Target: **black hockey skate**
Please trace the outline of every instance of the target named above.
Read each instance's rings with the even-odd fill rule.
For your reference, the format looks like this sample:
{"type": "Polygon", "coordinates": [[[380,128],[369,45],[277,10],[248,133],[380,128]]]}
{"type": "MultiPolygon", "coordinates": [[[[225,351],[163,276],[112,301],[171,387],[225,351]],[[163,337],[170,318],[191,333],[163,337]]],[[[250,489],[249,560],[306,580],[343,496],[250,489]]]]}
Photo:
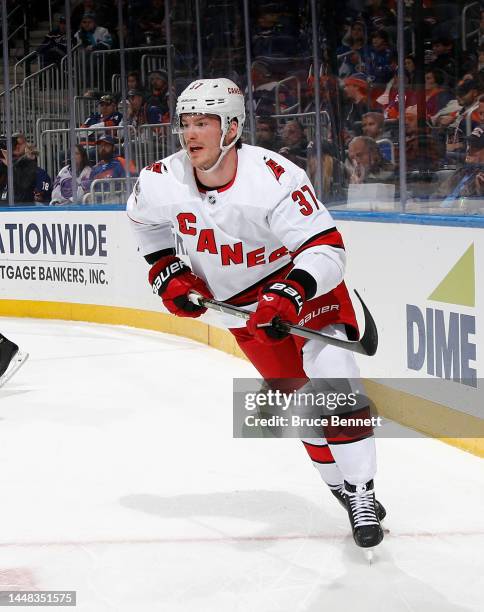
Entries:
{"type": "Polygon", "coordinates": [[[366,484],[358,485],[352,485],[345,481],[344,488],[346,499],[346,504],[355,542],[359,546],[363,548],[370,548],[376,546],[382,541],[384,536],[376,510],[373,480],[369,480],[366,484]]]}
{"type": "MultiPolygon", "coordinates": [[[[346,498],[344,490],[344,486],[345,485],[341,484],[336,486],[331,486],[329,487],[332,493],[345,510],[347,511],[346,498]]],[[[376,511],[379,521],[382,521],[386,516],[386,511],[382,504],[377,500],[375,500],[375,507],[376,511]]]]}
{"type": "Polygon", "coordinates": [[[8,381],[23,364],[28,357],[28,353],[24,353],[20,351],[18,345],[8,339],[4,336],[0,334],[0,387],[8,381]]]}

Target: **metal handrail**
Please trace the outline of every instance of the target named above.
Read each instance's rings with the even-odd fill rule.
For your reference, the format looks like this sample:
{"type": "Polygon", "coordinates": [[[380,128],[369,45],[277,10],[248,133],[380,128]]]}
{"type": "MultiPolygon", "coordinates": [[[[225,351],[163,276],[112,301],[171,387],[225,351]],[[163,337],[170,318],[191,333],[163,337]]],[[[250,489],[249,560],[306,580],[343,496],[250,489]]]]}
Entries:
{"type": "MultiPolygon", "coordinates": [[[[92,79],[94,72],[94,62],[99,58],[107,57],[111,55],[119,55],[120,52],[119,49],[108,49],[106,50],[95,50],[90,53],[90,74],[92,79]]],[[[168,50],[168,45],[147,46],[135,47],[126,47],[124,50],[126,54],[130,52],[137,51],[145,51],[149,53],[156,50],[168,50]]],[[[174,46],[173,44],[169,46],[174,50],[174,46]]]]}
{"type": "MultiPolygon", "coordinates": [[[[23,15],[23,23],[13,32],[9,35],[8,34],[7,40],[10,40],[15,34],[19,29],[23,28],[26,24],[26,14],[24,10],[23,15]]],[[[23,7],[20,5],[16,5],[10,13],[7,13],[7,22],[8,24],[8,19],[12,17],[15,13],[15,12],[19,10],[23,10],[23,7]]],[[[3,38],[0,38],[0,44],[3,42],[3,38]]]]}
{"type": "MultiPolygon", "coordinates": [[[[14,76],[13,74],[14,80],[14,85],[17,85],[17,70],[20,65],[26,62],[31,59],[39,53],[35,50],[30,53],[20,60],[14,65],[14,76]]],[[[24,74],[24,79],[25,77],[25,72],[24,74]]]]}
{"type": "MultiPolygon", "coordinates": [[[[128,181],[127,177],[120,177],[118,178],[112,178],[96,179],[91,182],[89,192],[84,195],[82,202],[84,204],[92,204],[94,199],[101,197],[101,201],[95,202],[99,204],[109,204],[113,202],[103,202],[102,197],[104,194],[104,190],[96,191],[96,187],[108,184],[109,186],[118,184],[122,185],[122,189],[115,189],[115,193],[120,197],[124,191],[127,196],[127,187],[128,181]]],[[[109,192],[109,193],[111,197],[111,192],[109,192]]]]}
{"type": "Polygon", "coordinates": [[[35,129],[35,133],[36,137],[35,141],[38,145],[41,139],[41,135],[44,130],[42,128],[47,124],[59,124],[64,123],[68,128],[69,119],[64,117],[39,117],[36,122],[35,129]]]}
{"type": "Polygon", "coordinates": [[[118,73],[113,73],[111,79],[111,92],[113,93],[117,93],[121,91],[121,75],[118,73]]]}
{"type": "Polygon", "coordinates": [[[476,29],[470,32],[467,32],[467,22],[466,20],[467,12],[472,9],[480,6],[480,3],[476,1],[477,2],[472,2],[468,4],[463,8],[461,16],[461,23],[462,43],[462,47],[463,51],[467,51],[467,38],[473,35],[479,31],[479,28],[476,29]]]}
{"type": "Polygon", "coordinates": [[[141,60],[141,80],[146,83],[148,78],[148,74],[155,70],[166,70],[166,61],[164,66],[158,68],[154,68],[150,69],[148,65],[149,60],[160,59],[161,61],[163,60],[162,56],[155,54],[146,54],[142,55],[141,60]]]}
{"type": "MultiPolygon", "coordinates": [[[[81,80],[84,85],[86,80],[85,69],[85,61],[82,67],[82,74],[79,74],[79,66],[77,66],[77,70],[74,71],[74,81],[76,84],[77,89],[77,93],[80,93],[79,80],[81,80]]],[[[67,54],[61,58],[60,67],[60,77],[62,86],[64,89],[64,83],[68,72],[67,69],[67,61],[68,57],[67,54]]],[[[77,43],[76,45],[72,47],[72,57],[74,63],[78,61],[78,57],[85,52],[81,43],[77,43]]],[[[67,89],[67,85],[65,88],[67,89]]]]}
{"type": "MultiPolygon", "coordinates": [[[[299,81],[296,76],[289,76],[282,80],[277,83],[275,87],[275,106],[276,114],[281,114],[281,111],[279,103],[279,95],[280,87],[284,84],[291,81],[296,80],[297,102],[296,108],[300,110],[301,104],[301,86],[299,81]]],[[[293,108],[291,106],[291,111],[293,108]]]]}

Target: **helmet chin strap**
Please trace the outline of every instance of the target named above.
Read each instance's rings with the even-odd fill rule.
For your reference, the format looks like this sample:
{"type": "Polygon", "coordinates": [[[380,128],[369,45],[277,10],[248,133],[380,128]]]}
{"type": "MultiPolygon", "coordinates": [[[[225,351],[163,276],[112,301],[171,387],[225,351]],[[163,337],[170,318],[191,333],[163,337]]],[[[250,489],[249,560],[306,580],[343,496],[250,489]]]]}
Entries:
{"type": "Polygon", "coordinates": [[[223,144],[227,133],[228,132],[224,131],[221,136],[220,143],[220,147],[221,151],[219,156],[215,163],[209,168],[205,169],[197,168],[198,171],[206,174],[210,173],[214,171],[218,168],[222,161],[225,156],[235,144],[237,139],[236,137],[230,144],[226,145],[223,144]]]}
{"type": "Polygon", "coordinates": [[[210,173],[217,169],[225,156],[234,145],[235,143],[232,144],[227,146],[223,147],[219,156],[217,160],[210,168],[206,169],[197,168],[198,171],[204,173],[210,173]]]}

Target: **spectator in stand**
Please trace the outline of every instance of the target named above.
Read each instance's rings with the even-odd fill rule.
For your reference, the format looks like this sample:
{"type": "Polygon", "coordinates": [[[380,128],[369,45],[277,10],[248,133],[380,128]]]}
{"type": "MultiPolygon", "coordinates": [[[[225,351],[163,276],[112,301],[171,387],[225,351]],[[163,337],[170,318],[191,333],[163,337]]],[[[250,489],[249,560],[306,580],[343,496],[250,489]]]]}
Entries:
{"type": "Polygon", "coordinates": [[[338,58],[338,73],[341,79],[353,74],[365,71],[369,58],[369,48],[367,42],[367,36],[365,23],[360,19],[356,19],[352,24],[347,34],[343,39],[343,43],[336,51],[338,58]]]}
{"type": "MultiPolygon", "coordinates": [[[[476,33],[469,38],[467,42],[467,48],[473,48],[478,47],[484,44],[484,7],[481,1],[480,17],[479,22],[479,28],[476,33]]],[[[472,21],[473,25],[476,21],[472,21]]]]}
{"type": "Polygon", "coordinates": [[[362,117],[362,134],[376,140],[388,138],[388,135],[384,133],[384,118],[382,113],[378,112],[367,112],[362,117]]]}
{"type": "MultiPolygon", "coordinates": [[[[25,202],[31,202],[44,203],[49,201],[52,188],[52,180],[46,171],[37,165],[38,155],[37,149],[29,143],[23,133],[17,132],[12,135],[12,140],[13,146],[12,151],[14,163],[14,168],[17,168],[16,162],[24,158],[24,160],[18,167],[25,167],[30,168],[28,161],[35,161],[36,167],[35,183],[32,185],[29,178],[27,184],[32,187],[30,199],[27,196],[27,190],[24,197],[25,202]]],[[[18,175],[18,182],[21,182],[21,175],[18,175]]]]}
{"type": "Polygon", "coordinates": [[[279,151],[280,154],[289,159],[294,163],[302,168],[306,168],[307,145],[307,141],[303,126],[298,120],[294,119],[287,122],[284,126],[282,132],[282,147],[279,151]]]}
{"type": "Polygon", "coordinates": [[[95,13],[90,12],[85,12],[80,23],[80,27],[75,36],[77,42],[82,44],[86,51],[103,50],[108,50],[112,48],[112,36],[106,28],[97,25],[95,13]]]}
{"type": "Polygon", "coordinates": [[[384,28],[394,28],[396,25],[396,18],[395,14],[388,6],[388,0],[366,0],[366,7],[363,13],[363,16],[367,24],[370,31],[376,30],[380,30],[384,28]]]}
{"type": "MultiPolygon", "coordinates": [[[[5,149],[0,149],[0,207],[8,206],[8,170],[7,165],[4,160],[8,159],[6,153],[4,153],[5,149]]],[[[6,142],[5,145],[0,138],[0,147],[6,146],[6,142]]]]}
{"type": "Polygon", "coordinates": [[[383,158],[377,144],[374,139],[366,136],[357,136],[349,144],[347,170],[350,184],[375,183],[393,183],[395,179],[395,166],[391,163],[383,158]]]}
{"type": "Polygon", "coordinates": [[[291,19],[289,15],[284,15],[285,10],[282,2],[265,2],[263,3],[257,3],[255,24],[252,30],[252,51],[253,57],[284,57],[288,55],[288,49],[291,49],[293,53],[298,51],[298,32],[296,19],[291,19]]]}
{"type": "Polygon", "coordinates": [[[103,0],[83,0],[72,10],[71,17],[71,23],[72,31],[75,32],[80,28],[80,24],[85,13],[95,13],[99,23],[104,24],[106,23],[108,8],[103,0]]]}
{"type": "Polygon", "coordinates": [[[252,65],[252,82],[254,90],[253,97],[255,114],[260,115],[272,115],[290,108],[296,105],[297,101],[285,85],[279,87],[278,92],[278,99],[276,102],[276,90],[278,83],[267,62],[259,60],[255,60],[252,65]]]}
{"type": "MultiPolygon", "coordinates": [[[[344,166],[336,157],[336,152],[335,147],[326,141],[321,141],[321,159],[322,187],[323,201],[327,207],[328,203],[342,200],[344,195],[343,187],[345,182],[345,170],[344,166]]],[[[306,170],[311,181],[314,185],[317,179],[317,165],[318,161],[317,156],[316,146],[314,142],[310,141],[307,148],[307,166],[306,170]]]]}
{"type": "Polygon", "coordinates": [[[118,105],[114,96],[110,94],[107,94],[100,97],[99,102],[99,111],[89,116],[80,127],[83,128],[94,128],[118,126],[122,120],[122,114],[117,109],[118,105]]]}
{"type": "Polygon", "coordinates": [[[445,73],[449,87],[453,87],[455,85],[457,78],[457,63],[455,59],[454,42],[452,38],[447,36],[441,35],[442,36],[435,37],[432,42],[432,49],[435,59],[428,67],[432,69],[438,69],[445,73]]]}
{"type": "Polygon", "coordinates": [[[28,143],[25,135],[21,132],[17,132],[12,135],[12,139],[13,147],[12,152],[14,161],[25,155],[27,148],[28,143]]]}
{"type": "MultiPolygon", "coordinates": [[[[445,152],[443,143],[434,137],[427,126],[419,128],[417,112],[417,106],[411,106],[406,109],[405,116],[406,144],[407,171],[417,173],[434,173],[445,160],[445,152]]],[[[400,152],[397,147],[396,153],[400,152]]]]}
{"type": "Polygon", "coordinates": [[[33,145],[27,144],[25,152],[25,156],[29,159],[34,160],[36,164],[36,177],[32,195],[32,201],[39,204],[48,204],[51,198],[53,183],[51,178],[45,169],[38,166],[38,158],[39,152],[33,145]]]}
{"type": "Polygon", "coordinates": [[[478,53],[477,70],[479,74],[482,74],[484,70],[484,43],[478,46],[478,53]]]}
{"type": "MultiPolygon", "coordinates": [[[[36,185],[37,171],[37,162],[24,154],[21,155],[13,158],[13,181],[14,195],[13,202],[14,206],[25,204],[33,204],[34,200],[34,190],[36,185]]],[[[0,137],[0,200],[5,206],[8,201],[8,166],[10,162],[8,158],[7,145],[7,141],[5,137],[0,137]]],[[[16,137],[12,136],[12,150],[15,156],[15,151],[17,144],[16,137]]]]}
{"type": "Polygon", "coordinates": [[[67,51],[66,25],[66,21],[65,17],[61,15],[58,21],[58,26],[48,33],[39,47],[38,47],[37,52],[42,59],[44,66],[52,64],[59,64],[62,58],[66,55],[67,51]]]}
{"type": "Polygon", "coordinates": [[[127,96],[127,124],[137,128],[142,125],[149,124],[160,124],[165,122],[169,122],[169,115],[164,117],[160,108],[156,106],[150,105],[145,101],[145,93],[140,90],[129,90],[127,96]]]}
{"type": "Polygon", "coordinates": [[[484,98],[483,98],[479,100],[479,104],[477,112],[478,119],[479,123],[479,127],[484,128],[484,98]]]}
{"type": "Polygon", "coordinates": [[[278,152],[281,147],[281,142],[278,133],[278,128],[276,118],[268,116],[257,117],[256,126],[256,145],[262,147],[278,152]]]}
{"type": "MultiPolygon", "coordinates": [[[[337,77],[323,73],[323,66],[321,64],[319,82],[321,119],[324,127],[327,131],[326,139],[330,142],[337,144],[339,141],[341,133],[340,126],[341,117],[338,111],[339,97],[339,85],[337,77]]],[[[303,108],[304,113],[315,111],[314,79],[313,66],[311,63],[307,80],[306,100],[306,104],[303,108]]]]}
{"type": "MultiPolygon", "coordinates": [[[[50,205],[60,205],[73,203],[72,170],[70,162],[61,169],[55,180],[50,205]]],[[[81,145],[75,145],[76,172],[78,177],[77,186],[77,193],[76,202],[81,203],[85,194],[88,193],[91,180],[90,179],[92,169],[89,162],[86,149],[81,145]]]]}
{"type": "Polygon", "coordinates": [[[481,93],[478,82],[473,79],[466,79],[459,82],[456,92],[457,103],[460,107],[458,111],[448,114],[440,116],[436,122],[438,126],[447,127],[447,152],[456,160],[462,159],[465,152],[465,140],[467,136],[477,124],[473,115],[478,110],[479,104],[479,97],[481,93]]]}
{"type": "Polygon", "coordinates": [[[456,171],[445,181],[440,186],[435,196],[437,198],[443,198],[442,207],[448,207],[457,204],[461,198],[477,197],[481,198],[484,197],[484,131],[481,127],[477,127],[473,131],[471,135],[468,139],[468,147],[464,166],[456,171]]]}
{"type": "Polygon", "coordinates": [[[452,100],[453,96],[445,86],[446,78],[443,72],[434,68],[426,69],[425,76],[426,115],[429,121],[435,124],[440,115],[445,115],[449,109],[449,104],[452,100]]]}
{"type": "Polygon", "coordinates": [[[138,21],[138,25],[143,34],[146,45],[156,45],[162,43],[164,32],[163,34],[165,12],[164,7],[164,0],[151,0],[150,6],[143,11],[138,21]]]}
{"type": "Polygon", "coordinates": [[[407,86],[412,87],[415,85],[416,75],[416,66],[414,54],[410,54],[405,57],[404,64],[405,71],[406,75],[406,82],[407,86]]]}
{"type": "MultiPolygon", "coordinates": [[[[118,110],[118,104],[114,96],[109,93],[100,97],[99,102],[99,111],[90,115],[80,126],[82,128],[111,128],[118,126],[122,123],[123,116],[118,110]]],[[[99,137],[103,132],[97,129],[88,133],[80,144],[87,147],[88,157],[93,164],[96,160],[96,147],[99,137]]],[[[108,129],[105,133],[112,137],[116,137],[118,131],[114,129],[108,129]]]]}
{"type": "MultiPolygon", "coordinates": [[[[400,111],[398,84],[398,73],[396,73],[392,80],[387,85],[384,93],[376,99],[377,105],[383,109],[385,119],[398,119],[400,111]]],[[[407,73],[405,70],[405,108],[406,108],[416,105],[417,101],[417,93],[415,88],[409,86],[407,77],[407,73]]]]}
{"type": "MultiPolygon", "coordinates": [[[[126,160],[122,157],[115,155],[116,140],[110,136],[106,135],[99,138],[97,144],[98,163],[92,169],[90,178],[91,182],[98,179],[121,178],[126,176],[126,160]]],[[[133,172],[133,166],[129,169],[133,172]]]]}
{"type": "Polygon", "coordinates": [[[345,143],[347,142],[360,131],[355,125],[356,122],[361,122],[363,115],[369,111],[368,88],[368,83],[366,75],[361,73],[356,73],[345,79],[344,84],[344,92],[346,97],[346,101],[344,113],[344,131],[343,136],[345,143]]]}
{"type": "Polygon", "coordinates": [[[390,135],[384,132],[384,118],[382,113],[376,112],[367,112],[362,117],[362,131],[363,135],[371,138],[376,141],[381,154],[383,158],[389,161],[392,161],[393,151],[392,143],[387,141],[390,139],[390,135]],[[377,142],[383,140],[383,142],[377,142]]]}
{"type": "Polygon", "coordinates": [[[144,88],[139,71],[130,71],[127,75],[127,90],[144,90],[144,88]]]}
{"type": "Polygon", "coordinates": [[[161,110],[163,115],[169,114],[168,87],[168,75],[166,71],[162,70],[155,70],[150,73],[148,77],[148,94],[146,100],[148,105],[157,107],[161,110]]]}
{"type": "Polygon", "coordinates": [[[371,36],[371,44],[369,52],[368,64],[367,69],[368,75],[375,85],[386,85],[392,78],[395,72],[393,59],[395,54],[394,50],[390,46],[388,33],[384,30],[375,30],[371,36]]]}

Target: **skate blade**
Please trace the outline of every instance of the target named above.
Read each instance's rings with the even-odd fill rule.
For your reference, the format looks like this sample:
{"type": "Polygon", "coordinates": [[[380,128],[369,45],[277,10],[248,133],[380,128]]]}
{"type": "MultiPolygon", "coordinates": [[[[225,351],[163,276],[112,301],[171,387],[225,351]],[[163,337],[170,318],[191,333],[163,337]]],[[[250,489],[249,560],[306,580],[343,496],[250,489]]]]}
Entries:
{"type": "Polygon", "coordinates": [[[365,556],[370,566],[372,565],[374,557],[374,547],[372,547],[364,550],[365,556]]]}
{"type": "Polygon", "coordinates": [[[0,388],[13,377],[12,376],[20,369],[20,367],[24,364],[28,358],[30,354],[20,351],[18,351],[13,359],[10,364],[7,370],[0,378],[0,388]]]}

